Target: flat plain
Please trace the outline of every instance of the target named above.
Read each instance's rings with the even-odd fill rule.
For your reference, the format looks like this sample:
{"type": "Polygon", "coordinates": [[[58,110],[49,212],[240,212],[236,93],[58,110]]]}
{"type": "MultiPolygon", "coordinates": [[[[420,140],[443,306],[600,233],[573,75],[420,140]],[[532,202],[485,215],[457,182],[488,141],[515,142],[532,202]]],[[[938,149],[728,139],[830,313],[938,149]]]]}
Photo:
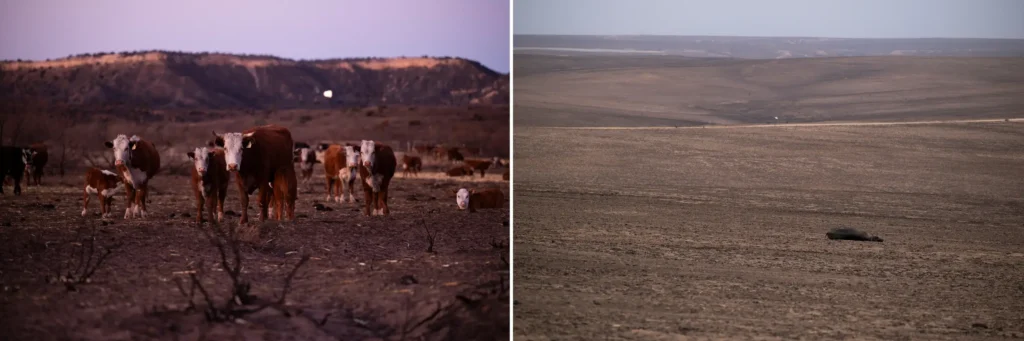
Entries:
{"type": "MultiPolygon", "coordinates": [[[[943,78],[952,69],[926,65],[946,62],[939,59],[838,58],[771,61],[691,60],[666,68],[664,57],[591,55],[583,56],[516,55],[515,118],[514,336],[518,340],[664,340],[743,339],[979,340],[1024,338],[1024,131],[1024,121],[1005,118],[1020,116],[1020,100],[1004,96],[998,83],[948,84],[935,92],[985,92],[997,102],[966,96],[931,96],[926,82],[900,83],[907,79],[943,78]],[[839,72],[839,65],[907,65],[870,76],[855,71],[847,77],[877,92],[860,92],[825,81],[793,87],[777,85],[751,88],[752,94],[764,90],[766,101],[739,103],[748,113],[728,116],[729,110],[688,114],[686,102],[726,102],[712,95],[736,93],[701,85],[723,69],[742,70],[744,63],[815,73],[839,72]],[[819,116],[791,115],[791,122],[824,123],[801,125],[763,121],[766,116],[786,115],[773,105],[784,87],[792,96],[823,101],[829,98],[848,115],[810,104],[799,108],[820,108],[819,116]],[[852,227],[880,236],[885,242],[833,241],[824,234],[835,227],[852,227]],[[902,124],[896,122],[968,120],[999,117],[993,121],[902,124]],[[620,86],[643,78],[654,80],[657,86],[620,86]],[[922,97],[921,101],[902,101],[899,93],[922,97]],[[822,98],[803,91],[836,91],[822,98]],[[871,96],[891,99],[868,103],[871,96]],[[521,77],[520,67],[534,72],[521,77]]],[[[960,59],[965,68],[983,68],[990,63],[1020,66],[1020,60],[960,59]]],[[[995,71],[984,77],[1020,77],[995,71]]],[[[1020,81],[1007,81],[1006,89],[1020,88],[1020,81]]]]}

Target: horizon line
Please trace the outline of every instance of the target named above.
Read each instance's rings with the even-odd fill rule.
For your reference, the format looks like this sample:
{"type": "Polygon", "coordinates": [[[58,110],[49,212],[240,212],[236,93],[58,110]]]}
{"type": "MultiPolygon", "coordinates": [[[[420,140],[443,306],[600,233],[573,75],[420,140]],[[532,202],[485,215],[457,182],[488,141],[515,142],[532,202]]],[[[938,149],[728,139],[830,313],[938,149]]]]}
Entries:
{"type": "Polygon", "coordinates": [[[733,38],[793,38],[816,39],[849,39],[847,40],[862,39],[892,40],[903,39],[945,39],[984,40],[1019,40],[1024,41],[1024,37],[1018,38],[969,37],[850,37],[828,36],[805,36],[765,35],[711,35],[689,34],[588,34],[566,33],[513,33],[513,36],[568,36],[591,37],[642,37],[646,36],[665,37],[710,37],[733,38]]]}

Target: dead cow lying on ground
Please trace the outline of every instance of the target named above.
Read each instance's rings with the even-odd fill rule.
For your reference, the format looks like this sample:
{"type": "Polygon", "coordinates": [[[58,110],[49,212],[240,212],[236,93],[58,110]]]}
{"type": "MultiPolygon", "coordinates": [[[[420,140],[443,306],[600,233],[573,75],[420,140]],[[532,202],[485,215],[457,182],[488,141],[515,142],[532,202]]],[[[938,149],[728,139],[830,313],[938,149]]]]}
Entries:
{"type": "Polygon", "coordinates": [[[462,188],[454,192],[456,196],[456,201],[460,210],[469,210],[469,212],[475,212],[479,209],[488,209],[501,208],[504,197],[500,189],[493,188],[480,190],[469,190],[462,188]]]}
{"type": "Polygon", "coordinates": [[[120,190],[123,183],[121,177],[111,171],[91,167],[86,171],[85,178],[85,186],[83,192],[83,209],[81,214],[84,218],[88,213],[88,207],[91,195],[95,194],[100,202],[101,213],[101,217],[106,218],[112,214],[111,208],[114,194],[120,190]]]}
{"type": "Polygon", "coordinates": [[[209,205],[209,221],[223,222],[224,204],[227,193],[229,174],[227,170],[224,151],[219,149],[212,149],[205,147],[201,147],[187,153],[188,157],[193,160],[194,164],[192,171],[192,186],[196,199],[197,212],[196,217],[196,223],[202,223],[203,205],[209,205]]]}

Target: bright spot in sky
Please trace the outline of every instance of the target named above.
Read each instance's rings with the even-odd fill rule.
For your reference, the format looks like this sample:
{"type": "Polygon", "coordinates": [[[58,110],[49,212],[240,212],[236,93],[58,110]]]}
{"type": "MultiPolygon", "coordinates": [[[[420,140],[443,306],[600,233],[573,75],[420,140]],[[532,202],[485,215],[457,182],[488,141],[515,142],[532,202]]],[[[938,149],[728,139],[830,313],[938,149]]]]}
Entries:
{"type": "Polygon", "coordinates": [[[327,98],[331,98],[333,95],[333,94],[332,90],[327,90],[323,92],[323,96],[327,98]]]}

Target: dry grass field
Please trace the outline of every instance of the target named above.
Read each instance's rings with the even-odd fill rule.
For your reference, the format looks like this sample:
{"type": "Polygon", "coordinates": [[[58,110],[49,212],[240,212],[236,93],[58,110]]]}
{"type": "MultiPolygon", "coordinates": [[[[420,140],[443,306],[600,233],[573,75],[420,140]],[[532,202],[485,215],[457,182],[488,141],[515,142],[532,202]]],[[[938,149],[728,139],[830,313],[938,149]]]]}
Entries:
{"type": "MultiPolygon", "coordinates": [[[[300,186],[295,222],[255,224],[241,229],[241,278],[251,284],[251,293],[261,302],[276,302],[282,291],[288,290],[284,303],[222,323],[208,323],[203,314],[207,303],[198,292],[193,298],[195,309],[178,289],[177,280],[189,291],[189,271],[193,271],[218,307],[229,299],[230,280],[216,248],[196,229],[194,199],[188,177],[163,174],[152,179],[148,219],[126,221],[120,218],[125,209],[123,192],[114,199],[114,219],[98,218],[98,203],[93,197],[88,217],[81,217],[82,178],[78,174],[44,178],[44,187],[25,187],[22,196],[12,196],[10,186],[0,200],[0,340],[239,340],[262,339],[340,340],[418,340],[507,339],[509,303],[508,272],[508,207],[472,213],[457,210],[452,189],[498,187],[508,196],[509,186],[498,169],[483,178],[447,178],[431,170],[444,166],[429,159],[425,172],[415,178],[403,178],[399,169],[390,189],[391,217],[365,217],[361,215],[362,193],[357,191],[357,204],[325,203],[330,212],[313,209],[325,197],[322,166],[318,166],[311,182],[300,186]],[[80,274],[86,272],[77,265],[94,263],[111,245],[119,245],[91,276],[89,283],[69,287],[54,280],[61,268],[80,274]],[[305,254],[311,258],[296,271],[288,289],[286,279],[305,254]],[[97,248],[90,261],[88,250],[97,248]]],[[[224,209],[239,212],[237,191],[232,182],[224,209]]],[[[237,215],[225,216],[229,226],[237,222],[237,215]]],[[[254,194],[250,216],[256,215],[254,194]]],[[[235,264],[229,253],[229,267],[235,264]]]]}
{"type": "Polygon", "coordinates": [[[518,340],[693,340],[716,339],[761,340],[987,340],[1024,338],[1024,121],[1002,119],[1022,116],[1022,59],[890,58],[881,57],[741,61],[629,55],[547,56],[516,54],[515,124],[514,337],[518,340]],[[825,233],[836,227],[853,227],[882,237],[883,243],[828,240],[825,233]],[[985,122],[894,123],[989,119],[985,122]]]}

